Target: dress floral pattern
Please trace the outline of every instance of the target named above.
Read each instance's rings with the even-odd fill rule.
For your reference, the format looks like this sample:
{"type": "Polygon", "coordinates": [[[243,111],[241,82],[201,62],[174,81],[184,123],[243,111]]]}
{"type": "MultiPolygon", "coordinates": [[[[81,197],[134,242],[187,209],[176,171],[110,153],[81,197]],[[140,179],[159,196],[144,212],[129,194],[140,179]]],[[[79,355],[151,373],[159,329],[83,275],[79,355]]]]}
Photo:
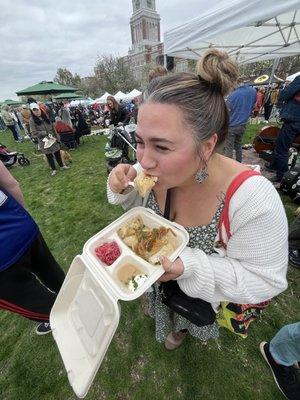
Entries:
{"type": "MultiPolygon", "coordinates": [[[[159,284],[157,283],[152,286],[153,291],[147,294],[149,302],[149,315],[155,319],[156,327],[156,340],[159,342],[164,342],[169,332],[173,331],[177,332],[181,330],[186,330],[193,336],[205,342],[209,339],[216,339],[219,334],[217,323],[201,327],[195,325],[185,318],[172,311],[172,310],[162,303],[161,295],[159,289],[159,284]]],[[[218,223],[223,207],[223,202],[222,200],[211,222],[207,225],[186,228],[189,234],[190,238],[188,246],[192,248],[199,248],[209,255],[215,250],[213,248],[218,228],[218,223]]],[[[161,216],[162,214],[157,203],[153,192],[151,192],[148,199],[146,207],[151,209],[161,216]]]]}

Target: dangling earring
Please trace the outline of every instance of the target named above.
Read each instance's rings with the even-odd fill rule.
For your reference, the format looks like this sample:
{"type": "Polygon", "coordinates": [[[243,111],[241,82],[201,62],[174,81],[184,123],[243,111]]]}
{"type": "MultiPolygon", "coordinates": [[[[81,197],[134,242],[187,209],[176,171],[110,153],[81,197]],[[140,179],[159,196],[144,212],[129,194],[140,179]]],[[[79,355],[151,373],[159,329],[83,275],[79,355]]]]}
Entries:
{"type": "Polygon", "coordinates": [[[207,166],[205,166],[202,170],[198,171],[197,172],[195,176],[195,181],[199,184],[203,183],[209,176],[208,172],[207,171],[207,166]]]}

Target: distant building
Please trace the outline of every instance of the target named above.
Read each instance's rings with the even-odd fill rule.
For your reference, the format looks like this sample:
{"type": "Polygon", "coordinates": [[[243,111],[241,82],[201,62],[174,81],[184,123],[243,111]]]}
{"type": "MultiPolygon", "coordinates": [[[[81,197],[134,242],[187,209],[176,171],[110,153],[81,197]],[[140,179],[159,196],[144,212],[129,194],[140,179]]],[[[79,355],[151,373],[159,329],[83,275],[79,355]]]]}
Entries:
{"type": "MultiPolygon", "coordinates": [[[[124,61],[128,64],[133,72],[136,79],[141,81],[144,69],[147,64],[159,64],[164,65],[164,45],[161,41],[160,16],[156,10],[155,0],[132,0],[133,13],[130,19],[131,37],[131,41],[132,43],[127,56],[123,57],[124,61]]],[[[187,60],[180,59],[171,57],[167,57],[167,69],[179,72],[185,72],[189,70],[189,65],[187,60]]]]}
{"type": "Polygon", "coordinates": [[[155,0],[132,0],[133,12],[130,22],[131,34],[131,40],[132,44],[127,57],[124,57],[130,66],[136,78],[140,80],[142,77],[143,70],[146,64],[155,63],[158,56],[163,55],[163,43],[161,42],[160,21],[160,17],[156,10],[155,0]]]}

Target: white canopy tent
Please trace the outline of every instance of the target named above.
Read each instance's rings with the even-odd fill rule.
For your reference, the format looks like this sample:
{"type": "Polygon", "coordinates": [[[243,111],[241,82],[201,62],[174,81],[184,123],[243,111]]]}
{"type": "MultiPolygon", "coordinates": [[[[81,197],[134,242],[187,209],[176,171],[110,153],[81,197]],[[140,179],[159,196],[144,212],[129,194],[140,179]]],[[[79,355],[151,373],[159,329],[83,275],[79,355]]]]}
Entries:
{"type": "Polygon", "coordinates": [[[114,98],[118,101],[122,100],[126,98],[126,94],[121,91],[118,91],[114,96],[114,98]]]}
{"type": "Polygon", "coordinates": [[[110,96],[112,96],[107,92],[105,92],[101,97],[94,100],[94,103],[105,104],[107,100],[107,97],[110,96]]]}
{"type": "Polygon", "coordinates": [[[133,89],[132,91],[126,94],[126,99],[132,99],[141,95],[142,93],[142,92],[136,89],[133,89]]]}
{"type": "Polygon", "coordinates": [[[201,54],[209,48],[216,48],[226,50],[240,65],[256,61],[285,57],[300,54],[300,0],[221,0],[218,4],[208,9],[195,18],[165,33],[164,37],[165,49],[165,54],[186,59],[198,59],[201,54]]]}
{"type": "Polygon", "coordinates": [[[90,98],[87,99],[75,100],[70,101],[69,105],[71,106],[75,106],[82,105],[86,106],[91,104],[95,102],[90,98]]]}
{"type": "Polygon", "coordinates": [[[286,81],[292,82],[296,77],[300,75],[300,71],[298,72],[293,74],[286,77],[286,81]]]}

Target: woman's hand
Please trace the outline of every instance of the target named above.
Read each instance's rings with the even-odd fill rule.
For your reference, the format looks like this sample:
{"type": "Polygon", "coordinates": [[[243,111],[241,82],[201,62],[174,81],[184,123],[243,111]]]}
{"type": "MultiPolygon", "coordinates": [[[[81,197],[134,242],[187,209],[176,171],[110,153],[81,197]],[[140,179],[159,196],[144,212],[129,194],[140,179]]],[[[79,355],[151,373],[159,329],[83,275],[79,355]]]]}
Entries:
{"type": "Polygon", "coordinates": [[[161,282],[166,282],[170,280],[173,280],[177,278],[183,274],[184,270],[184,266],[182,261],[179,257],[173,262],[172,262],[166,257],[161,255],[160,260],[161,264],[165,271],[165,273],[157,280],[161,282]]]}
{"type": "Polygon", "coordinates": [[[110,172],[108,180],[109,185],[111,190],[115,193],[122,193],[127,187],[129,182],[134,180],[137,174],[136,170],[129,164],[119,164],[110,172]]]}

